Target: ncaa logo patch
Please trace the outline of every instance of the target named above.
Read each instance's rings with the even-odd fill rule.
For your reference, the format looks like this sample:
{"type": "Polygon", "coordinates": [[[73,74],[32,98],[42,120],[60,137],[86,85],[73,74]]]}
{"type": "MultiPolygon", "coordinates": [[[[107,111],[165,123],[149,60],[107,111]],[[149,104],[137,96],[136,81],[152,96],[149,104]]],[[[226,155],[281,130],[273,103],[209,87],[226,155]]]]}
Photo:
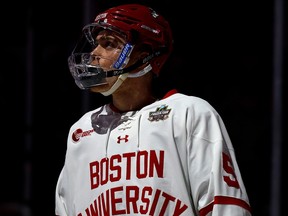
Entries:
{"type": "Polygon", "coordinates": [[[152,121],[156,121],[163,120],[167,119],[171,110],[172,109],[168,109],[168,105],[162,105],[155,110],[157,111],[151,112],[149,113],[149,117],[148,120],[152,122],[152,121]]]}

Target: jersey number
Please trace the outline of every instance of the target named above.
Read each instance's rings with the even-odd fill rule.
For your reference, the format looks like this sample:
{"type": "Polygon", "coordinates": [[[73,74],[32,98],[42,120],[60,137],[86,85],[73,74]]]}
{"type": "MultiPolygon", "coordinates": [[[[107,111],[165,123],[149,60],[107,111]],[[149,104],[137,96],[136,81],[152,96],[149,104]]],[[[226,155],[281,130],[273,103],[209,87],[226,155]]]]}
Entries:
{"type": "Polygon", "coordinates": [[[224,169],[229,175],[223,177],[225,182],[230,186],[232,187],[239,188],[239,184],[236,177],[233,167],[231,159],[227,154],[223,153],[222,152],[223,162],[223,167],[224,169]]]}

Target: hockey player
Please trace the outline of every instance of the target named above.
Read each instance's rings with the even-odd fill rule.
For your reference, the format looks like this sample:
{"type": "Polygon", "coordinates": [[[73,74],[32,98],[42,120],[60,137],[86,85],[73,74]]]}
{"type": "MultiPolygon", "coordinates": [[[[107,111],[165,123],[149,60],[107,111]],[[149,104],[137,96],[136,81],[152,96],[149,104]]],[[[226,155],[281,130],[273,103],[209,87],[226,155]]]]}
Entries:
{"type": "Polygon", "coordinates": [[[236,160],[234,150],[222,120],[216,110],[206,101],[198,97],[182,94],[173,88],[160,98],[155,96],[152,83],[160,74],[173,49],[173,38],[169,23],[159,14],[147,6],[136,4],[125,4],[108,9],[98,15],[93,22],[83,28],[83,36],[68,59],[70,71],[80,89],[87,90],[107,96],[111,96],[111,102],[86,113],[71,126],[68,136],[65,163],[59,177],[56,189],[56,201],[55,214],[61,216],[151,215],[158,216],[251,216],[251,210],[248,198],[236,160]]]}

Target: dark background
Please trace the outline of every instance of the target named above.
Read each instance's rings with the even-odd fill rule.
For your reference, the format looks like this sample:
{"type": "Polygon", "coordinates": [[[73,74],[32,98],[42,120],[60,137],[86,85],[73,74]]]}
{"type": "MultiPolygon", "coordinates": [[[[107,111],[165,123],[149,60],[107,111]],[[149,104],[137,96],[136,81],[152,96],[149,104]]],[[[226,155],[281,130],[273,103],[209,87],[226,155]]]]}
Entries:
{"type": "MultiPolygon", "coordinates": [[[[172,72],[165,74],[165,80],[186,94],[202,97],[215,107],[224,120],[236,152],[237,159],[250,200],[254,216],[284,216],[284,206],[287,202],[287,177],[284,177],[284,170],[287,170],[287,131],[287,70],[287,3],[283,1],[279,8],[275,8],[276,0],[214,1],[191,2],[163,0],[145,1],[136,1],[149,5],[165,16],[170,23],[174,32],[176,60],[172,72]],[[278,26],[283,27],[282,31],[274,30],[278,26]]],[[[67,66],[67,59],[80,35],[82,27],[92,21],[98,12],[121,3],[128,3],[133,1],[112,1],[96,0],[59,1],[9,1],[2,7],[1,36],[2,40],[1,75],[1,121],[2,139],[1,143],[0,216],[54,216],[54,197],[56,182],[64,161],[66,146],[66,139],[69,128],[81,115],[107,101],[104,96],[82,91],[76,86],[67,66]]]]}

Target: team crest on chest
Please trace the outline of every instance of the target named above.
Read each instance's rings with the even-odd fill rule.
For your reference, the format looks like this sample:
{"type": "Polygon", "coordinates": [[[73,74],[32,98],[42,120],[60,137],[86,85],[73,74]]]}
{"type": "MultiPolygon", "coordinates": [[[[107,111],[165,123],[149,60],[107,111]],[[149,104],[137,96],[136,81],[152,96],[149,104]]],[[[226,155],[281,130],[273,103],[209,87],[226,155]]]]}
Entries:
{"type": "Polygon", "coordinates": [[[168,105],[161,105],[161,106],[156,108],[156,111],[150,112],[149,115],[148,120],[152,122],[152,121],[156,121],[163,120],[167,119],[171,110],[172,109],[168,109],[168,105]]]}

